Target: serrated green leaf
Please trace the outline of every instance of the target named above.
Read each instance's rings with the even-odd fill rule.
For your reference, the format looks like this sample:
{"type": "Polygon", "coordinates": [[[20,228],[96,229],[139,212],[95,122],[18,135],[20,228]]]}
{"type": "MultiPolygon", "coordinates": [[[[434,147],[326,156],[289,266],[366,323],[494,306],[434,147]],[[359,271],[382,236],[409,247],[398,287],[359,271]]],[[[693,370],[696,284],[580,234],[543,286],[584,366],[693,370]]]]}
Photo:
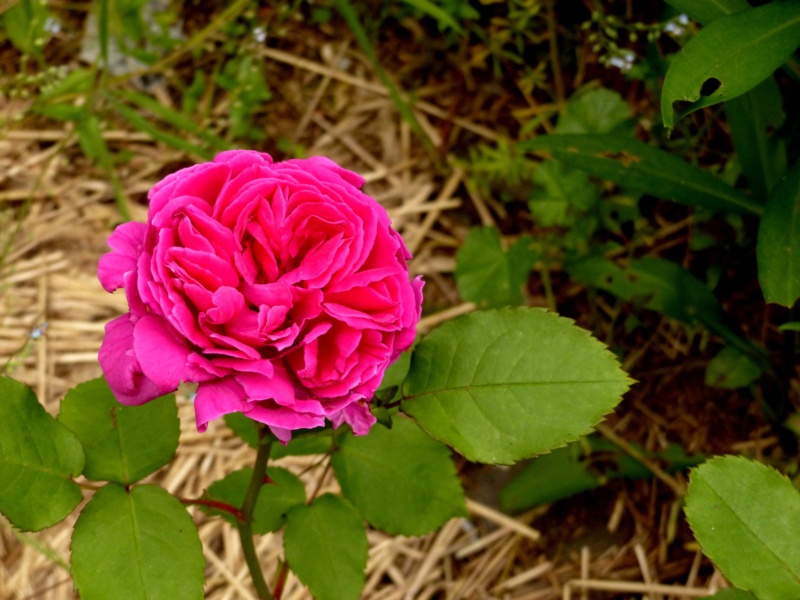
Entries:
{"type": "Polygon", "coordinates": [[[586,331],[575,326],[572,321],[541,309],[518,308],[476,312],[443,324],[420,341],[415,350],[409,374],[404,384],[402,410],[416,419],[422,428],[435,438],[449,444],[471,461],[507,464],[551,450],[583,435],[617,404],[631,383],[612,354],[586,331]]]}
{"type": "MultiPolygon", "coordinates": [[[[271,466],[266,472],[271,481],[262,486],[253,514],[252,531],[258,535],[277,530],[284,524],[286,515],[291,508],[306,501],[305,488],[301,480],[287,469],[271,466]]],[[[224,478],[211,484],[207,493],[209,499],[219,501],[240,509],[244,500],[252,475],[252,468],[244,468],[231,473],[224,478]]],[[[204,506],[199,507],[207,513],[221,516],[235,526],[237,522],[236,518],[228,512],[204,506]]]]}
{"type": "Polygon", "coordinates": [[[80,487],[70,479],[80,475],[84,466],[84,452],[77,437],[44,410],[31,388],[10,378],[0,376],[0,511],[17,528],[27,531],[38,531],[60,522],[78,505],[83,498],[80,487]]]}
{"type": "Polygon", "coordinates": [[[536,167],[533,174],[533,181],[537,186],[532,192],[528,204],[532,215],[539,225],[546,227],[572,225],[581,214],[591,208],[599,197],[598,188],[590,182],[586,173],[568,166],[560,161],[552,160],[545,160],[536,167]]]}
{"type": "Polygon", "coordinates": [[[516,147],[521,151],[535,151],[546,152],[554,158],[584,171],[594,176],[612,181],[625,187],[661,198],[673,200],[691,206],[717,211],[747,212],[759,214],[764,210],[759,204],[711,174],[682,160],[677,156],[637,140],[613,135],[578,134],[543,135],[535,139],[519,143],[516,147]]]}
{"type": "Polygon", "coordinates": [[[631,119],[632,115],[630,107],[617,92],[604,88],[600,88],[573,95],[570,99],[563,114],[559,119],[554,134],[606,134],[615,132],[622,134],[631,133],[633,129],[631,119]]]}
{"type": "Polygon", "coordinates": [[[665,0],[667,3],[680,12],[686,14],[693,19],[702,24],[707,24],[716,19],[727,14],[731,14],[750,7],[749,3],[745,0],[665,0]]]}
{"type": "Polygon", "coordinates": [[[204,560],[198,532],[188,513],[177,499],[160,487],[149,485],[134,486],[129,490],[112,482],[100,489],[82,511],[75,525],[71,546],[71,557],[73,580],[82,600],[138,600],[162,598],[191,600],[203,598],[204,560]]]}
{"type": "Polygon", "coordinates": [[[348,434],[339,439],[339,449],[332,455],[332,465],[344,495],[371,525],[388,533],[412,536],[432,532],[452,517],[467,516],[464,494],[448,448],[427,435],[409,418],[395,418],[391,430],[381,426],[374,427],[368,435],[359,437],[348,434]]]}
{"type": "Polygon", "coordinates": [[[289,512],[284,534],[285,557],[291,569],[318,600],[357,600],[364,585],[368,551],[366,532],[362,520],[355,508],[343,498],[330,494],[324,494],[308,505],[296,507],[289,512]]]}
{"type": "Polygon", "coordinates": [[[770,134],[780,127],[784,119],[781,93],[775,78],[769,78],[745,94],[726,103],[725,108],[732,141],[741,166],[747,180],[756,197],[765,202],[770,191],[786,169],[786,150],[784,141],[770,134]]]}
{"type": "Polygon", "coordinates": [[[117,401],[104,378],[100,377],[81,384],[69,391],[61,404],[58,420],[73,432],[82,443],[86,454],[85,477],[97,481],[111,481],[123,484],[131,484],[149,475],[169,462],[177,449],[180,432],[177,407],[174,395],[167,395],[140,406],[125,406],[117,401]]]}
{"type": "Polygon", "coordinates": [[[770,76],[800,44],[800,2],[773,2],[757,8],[750,8],[720,17],[709,24],[680,51],[669,66],[662,89],[662,117],[667,128],[672,128],[676,120],[697,110],[742,95],[770,76]],[[692,103],[686,108],[680,110],[676,117],[674,104],[679,101],[692,103]]]}
{"type": "Polygon", "coordinates": [[[455,275],[460,294],[465,300],[493,307],[521,304],[523,300],[521,289],[528,277],[536,259],[536,254],[529,248],[532,240],[529,236],[522,236],[507,252],[503,250],[498,232],[490,226],[470,229],[464,244],[457,253],[455,275]]]}
{"type": "Polygon", "coordinates": [[[733,348],[725,347],[709,362],[705,375],[705,382],[707,386],[728,389],[734,389],[748,386],[757,380],[762,373],[762,369],[751,361],[748,357],[733,348]]]}
{"type": "Polygon", "coordinates": [[[759,281],[766,300],[791,307],[800,296],[800,162],[776,184],[769,197],[763,218],[760,223],[756,250],[759,281]]]}
{"type": "Polygon", "coordinates": [[[800,597],[800,548],[792,532],[800,531],[800,494],[788,479],[765,465],[739,457],[728,456],[714,459],[692,471],[685,509],[688,521],[704,553],[712,559],[729,581],[739,589],[751,591],[760,600],[783,600],[800,597]]]}

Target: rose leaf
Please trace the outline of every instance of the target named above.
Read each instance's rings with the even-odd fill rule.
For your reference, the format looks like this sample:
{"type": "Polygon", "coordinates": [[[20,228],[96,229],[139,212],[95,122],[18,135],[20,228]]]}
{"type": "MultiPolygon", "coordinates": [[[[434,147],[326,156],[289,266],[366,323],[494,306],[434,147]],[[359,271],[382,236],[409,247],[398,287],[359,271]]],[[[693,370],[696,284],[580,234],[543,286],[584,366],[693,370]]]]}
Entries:
{"type": "Polygon", "coordinates": [[[368,543],[363,523],[356,509],[346,499],[330,494],[324,494],[308,505],[297,506],[289,512],[284,535],[284,547],[286,560],[292,570],[318,600],[358,600],[364,584],[368,553],[368,543]]]}
{"type": "Polygon", "coordinates": [[[62,521],[82,500],[81,489],[70,478],[80,475],[84,467],[84,452],[77,437],[45,411],[31,388],[7,377],[0,377],[0,511],[17,528],[27,531],[38,531],[62,521]]]}
{"type": "Polygon", "coordinates": [[[448,448],[425,434],[411,419],[396,417],[390,429],[376,425],[367,436],[345,435],[340,440],[338,449],[332,456],[332,465],[345,497],[352,502],[366,520],[375,527],[392,534],[421,535],[435,530],[450,518],[467,515],[463,491],[448,448]]]}
{"type": "Polygon", "coordinates": [[[88,478],[97,481],[111,481],[127,485],[133,483],[154,472],[171,460],[177,448],[180,428],[174,394],[166,395],[140,406],[126,406],[117,401],[104,378],[100,377],[81,384],[69,391],[62,402],[58,420],[72,431],[82,441],[86,454],[86,466],[84,473],[88,478]]]}
{"type": "Polygon", "coordinates": [[[575,440],[586,433],[617,405],[631,381],[621,369],[615,356],[586,331],[575,326],[572,321],[539,308],[511,308],[473,313],[443,324],[420,341],[413,355],[409,375],[404,383],[401,410],[412,417],[431,436],[446,443],[472,461],[506,465],[545,452],[575,440]]]}
{"type": "Polygon", "coordinates": [[[800,547],[793,536],[786,533],[800,531],[800,495],[789,479],[765,465],[740,457],[727,456],[715,458],[692,470],[685,508],[687,519],[702,550],[737,588],[750,591],[761,600],[780,600],[788,598],[800,598],[800,547]]]}
{"type": "Polygon", "coordinates": [[[100,489],[82,511],[75,525],[71,546],[72,573],[76,589],[83,600],[162,598],[203,599],[204,572],[204,560],[198,532],[188,513],[176,498],[158,486],[142,485],[127,490],[122,486],[111,482],[100,489]]]}

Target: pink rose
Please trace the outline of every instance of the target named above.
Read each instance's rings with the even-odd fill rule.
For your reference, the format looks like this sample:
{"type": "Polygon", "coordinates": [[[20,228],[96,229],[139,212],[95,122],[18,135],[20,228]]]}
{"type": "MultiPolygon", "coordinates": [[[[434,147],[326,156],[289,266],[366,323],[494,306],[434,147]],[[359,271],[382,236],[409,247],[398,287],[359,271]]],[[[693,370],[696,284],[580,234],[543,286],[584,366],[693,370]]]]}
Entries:
{"type": "Polygon", "coordinates": [[[124,287],[131,311],[107,324],[99,359],[109,385],[121,403],[137,406],[176,389],[180,382],[198,382],[195,409],[198,430],[205,431],[208,421],[236,411],[267,425],[278,438],[287,442],[293,430],[323,426],[327,417],[336,427],[346,421],[358,435],[367,433],[375,421],[368,405],[388,366],[412,344],[420,315],[423,283],[420,278],[409,281],[407,263],[410,255],[383,208],[360,190],[365,180],[322,156],[274,163],[268,154],[237,150],[220,153],[213,162],[196,165],[169,175],[151,190],[147,225],[135,222],[121,224],[107,241],[113,251],[100,258],[98,276],[107,292],[124,287]]]}

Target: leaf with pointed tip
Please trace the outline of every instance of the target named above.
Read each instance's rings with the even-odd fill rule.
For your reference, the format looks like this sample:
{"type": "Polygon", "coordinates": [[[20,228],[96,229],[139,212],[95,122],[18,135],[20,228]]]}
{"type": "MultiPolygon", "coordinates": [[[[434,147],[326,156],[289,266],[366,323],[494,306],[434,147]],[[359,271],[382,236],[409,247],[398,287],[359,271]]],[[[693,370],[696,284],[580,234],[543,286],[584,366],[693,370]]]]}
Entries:
{"type": "Polygon", "coordinates": [[[769,78],[745,94],[725,103],[725,107],[731,138],[742,169],[755,197],[765,203],[769,193],[786,169],[786,153],[785,142],[772,133],[783,124],[784,117],[781,92],[775,78],[769,78]]]}
{"type": "Polygon", "coordinates": [[[741,457],[727,456],[713,459],[692,471],[685,510],[688,521],[704,553],[713,560],[728,580],[737,587],[752,592],[760,600],[783,600],[800,597],[800,546],[789,532],[800,532],[800,494],[788,479],[770,467],[741,457]]]}
{"type": "Polygon", "coordinates": [[[759,281],[767,302],[774,302],[790,307],[800,298],[800,162],[778,182],[769,197],[764,216],[760,223],[756,250],[759,281]]]}
{"type": "Polygon", "coordinates": [[[72,572],[76,588],[82,600],[137,600],[163,598],[192,600],[203,598],[204,571],[204,559],[197,529],[188,513],[176,498],[156,485],[137,485],[128,490],[119,484],[111,483],[100,489],[82,511],[75,525],[71,546],[72,572]]]}
{"type": "Polygon", "coordinates": [[[707,24],[720,17],[729,14],[745,9],[751,8],[747,0],[666,0],[667,3],[677,10],[686,14],[693,19],[702,24],[707,24]]]}
{"type": "Polygon", "coordinates": [[[666,74],[662,91],[662,115],[665,126],[670,130],[677,120],[695,111],[744,94],[769,77],[800,46],[800,2],[773,2],[763,6],[743,10],[718,18],[702,29],[673,59],[666,74]],[[676,102],[689,102],[688,106],[679,110],[676,117],[676,102]]]}
{"type": "Polygon", "coordinates": [[[84,467],[84,453],[79,440],[72,432],[53,418],[38,401],[31,388],[8,377],[0,377],[0,513],[4,514],[15,527],[27,531],[38,531],[60,522],[79,504],[83,497],[80,488],[71,478],[80,475],[84,467]]]}
{"type": "Polygon", "coordinates": [[[355,508],[340,496],[325,494],[316,499],[309,505],[297,506],[289,512],[284,534],[284,546],[286,559],[291,569],[318,600],[358,600],[364,584],[368,552],[368,541],[362,520],[355,508]]]}
{"type": "Polygon", "coordinates": [[[111,481],[123,484],[131,484],[149,475],[169,462],[177,449],[180,430],[177,407],[174,394],[166,395],[140,406],[126,406],[117,401],[104,378],[100,377],[83,383],[70,390],[61,404],[58,420],[72,431],[80,439],[86,453],[85,477],[97,481],[111,481]]]}
{"type": "Polygon", "coordinates": [[[609,180],[622,186],[660,198],[672,200],[688,205],[713,211],[747,212],[760,214],[764,209],[757,203],[710,173],[686,162],[677,156],[635,139],[613,135],[581,134],[561,134],[543,136],[517,144],[518,150],[544,152],[561,161],[597,177],[609,180]]]}
{"type": "Polygon", "coordinates": [[[541,309],[516,308],[476,312],[443,324],[420,341],[412,357],[412,364],[402,390],[404,399],[400,409],[414,418],[427,433],[451,446],[471,461],[507,464],[559,447],[590,431],[619,401],[631,382],[612,354],[586,331],[575,326],[572,321],[541,309]]]}

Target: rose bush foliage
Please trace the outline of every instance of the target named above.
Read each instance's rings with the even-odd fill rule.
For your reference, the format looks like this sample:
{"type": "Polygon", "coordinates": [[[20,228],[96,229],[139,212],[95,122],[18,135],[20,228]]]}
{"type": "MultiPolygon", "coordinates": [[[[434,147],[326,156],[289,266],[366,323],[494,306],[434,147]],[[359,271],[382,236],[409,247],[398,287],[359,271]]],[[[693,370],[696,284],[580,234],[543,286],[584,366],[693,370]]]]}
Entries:
{"type": "Polygon", "coordinates": [[[408,278],[409,252],[380,204],[359,190],[365,180],[322,156],[274,163],[268,154],[237,150],[220,153],[213,162],[195,165],[167,176],[152,189],[147,223],[130,222],[119,226],[107,241],[113,250],[101,258],[97,274],[107,292],[124,287],[130,312],[108,323],[98,359],[118,401],[135,406],[175,390],[181,381],[199,383],[195,403],[197,427],[202,432],[210,421],[227,413],[240,412],[268,426],[281,441],[289,440],[293,430],[322,426],[327,418],[337,427],[346,421],[358,435],[366,433],[374,422],[368,405],[388,366],[413,342],[421,308],[423,281],[408,278]]]}

